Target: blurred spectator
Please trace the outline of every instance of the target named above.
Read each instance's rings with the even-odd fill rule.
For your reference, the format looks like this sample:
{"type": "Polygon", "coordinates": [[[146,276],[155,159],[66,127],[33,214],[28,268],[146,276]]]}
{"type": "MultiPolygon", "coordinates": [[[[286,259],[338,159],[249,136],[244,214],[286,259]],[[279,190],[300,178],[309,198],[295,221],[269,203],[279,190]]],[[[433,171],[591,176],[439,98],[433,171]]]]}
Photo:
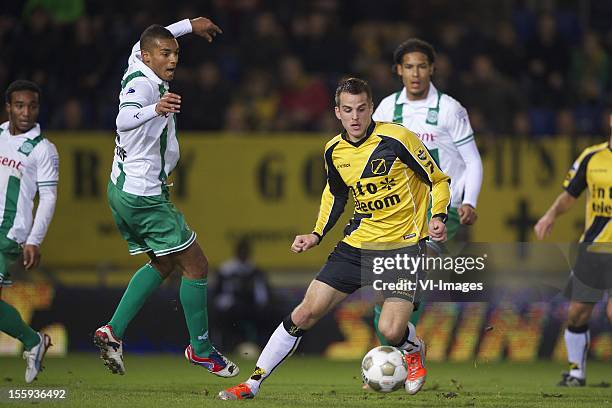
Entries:
{"type": "Polygon", "coordinates": [[[487,128],[496,134],[508,135],[512,133],[515,116],[523,109],[523,103],[517,89],[505,79],[496,71],[490,58],[485,55],[479,55],[474,58],[473,63],[472,75],[467,79],[462,98],[470,114],[474,108],[481,112],[487,128]]]}
{"type": "Polygon", "coordinates": [[[238,344],[246,341],[257,344],[265,336],[269,334],[270,324],[274,325],[275,320],[271,318],[271,295],[269,285],[265,273],[258,268],[252,261],[251,244],[247,238],[242,238],[237,243],[235,249],[235,256],[221,265],[217,273],[215,287],[212,289],[215,321],[221,331],[223,348],[231,350],[238,344]]]}
{"type": "Polygon", "coordinates": [[[382,45],[382,27],[374,22],[364,22],[353,27],[352,34],[352,39],[357,48],[351,67],[354,72],[366,72],[371,65],[381,61],[390,60],[393,51],[389,52],[388,58],[384,53],[382,45]]]}
{"type": "Polygon", "coordinates": [[[437,53],[435,62],[434,79],[435,85],[439,90],[452,96],[457,96],[461,93],[460,80],[457,70],[452,65],[451,61],[445,53],[437,53]]]}
{"type": "Polygon", "coordinates": [[[236,101],[231,102],[226,111],[224,117],[224,130],[237,133],[250,131],[249,130],[248,120],[246,108],[242,102],[238,100],[234,100],[236,101]]]}
{"type": "Polygon", "coordinates": [[[249,126],[249,130],[258,131],[269,131],[273,129],[275,118],[277,117],[279,106],[279,97],[277,89],[272,86],[270,74],[265,71],[255,70],[251,70],[248,74],[242,86],[243,92],[241,99],[244,105],[249,126]]]}
{"type": "Polygon", "coordinates": [[[301,61],[297,56],[290,55],[284,57],[280,62],[280,79],[281,83],[280,94],[280,110],[277,124],[278,130],[316,130],[320,128],[319,121],[327,110],[331,109],[332,103],[328,92],[323,82],[318,77],[309,75],[304,70],[301,61]]]}
{"type": "Polygon", "coordinates": [[[600,130],[600,118],[603,112],[604,108],[603,104],[599,97],[600,91],[597,81],[593,78],[585,78],[582,82],[579,91],[577,103],[574,104],[574,115],[576,122],[578,132],[582,134],[597,134],[600,130]]]}
{"type": "MultiPolygon", "coordinates": [[[[58,77],[53,79],[63,84],[74,82],[71,92],[76,92],[79,98],[95,100],[98,89],[109,64],[109,51],[97,37],[97,32],[93,20],[88,17],[82,17],[76,21],[72,29],[71,41],[66,44],[65,56],[66,62],[59,73],[58,77]]],[[[63,89],[62,97],[68,97],[72,95],[64,94],[68,90],[63,89]]]]}
{"type": "Polygon", "coordinates": [[[525,53],[523,48],[518,42],[517,36],[513,26],[508,22],[501,22],[497,27],[494,41],[488,51],[488,54],[491,58],[497,70],[508,78],[519,79],[524,70],[525,62],[525,53]]]}
{"type": "Polygon", "coordinates": [[[531,126],[527,112],[520,112],[515,116],[514,123],[514,137],[527,137],[531,135],[531,126]]]}
{"type": "Polygon", "coordinates": [[[588,32],[584,37],[582,45],[575,50],[572,56],[571,73],[570,77],[572,82],[575,93],[580,93],[580,89],[584,84],[585,81],[592,81],[597,88],[598,94],[602,94],[607,89],[609,82],[610,59],[600,42],[599,37],[595,32],[588,32]]]}
{"type": "Polygon", "coordinates": [[[572,137],[576,135],[576,125],[573,113],[570,109],[565,108],[558,111],[556,119],[556,133],[560,135],[572,137]]]}
{"type": "Polygon", "coordinates": [[[370,68],[366,76],[371,87],[372,91],[372,95],[375,106],[386,96],[402,88],[402,84],[395,72],[393,72],[391,64],[380,61],[376,61],[370,68]]]}
{"type": "Polygon", "coordinates": [[[230,89],[221,78],[218,66],[213,62],[204,62],[195,70],[195,78],[189,78],[189,83],[181,83],[180,93],[183,98],[186,107],[190,105],[190,109],[185,109],[178,119],[181,123],[181,127],[185,126],[186,129],[209,130],[219,130],[223,128],[224,124],[224,117],[230,98],[230,89]]]}
{"type": "MultiPolygon", "coordinates": [[[[24,46],[15,46],[15,78],[27,78],[35,82],[45,90],[48,84],[48,79],[53,77],[61,68],[61,64],[68,63],[61,58],[57,58],[57,48],[60,43],[60,31],[56,28],[52,26],[52,22],[48,14],[40,8],[36,8],[32,12],[28,21],[27,26],[20,30],[19,35],[15,40],[24,46]],[[31,46],[25,46],[27,44],[31,46]]],[[[60,53],[65,52],[63,48],[60,53]]]]}
{"type": "Polygon", "coordinates": [[[554,17],[549,14],[544,14],[539,18],[536,34],[527,45],[527,67],[531,82],[530,102],[538,106],[545,106],[558,107],[564,105],[567,99],[566,77],[570,61],[568,47],[557,31],[554,17]]]}
{"type": "Polygon", "coordinates": [[[244,38],[244,42],[241,47],[241,56],[249,66],[269,70],[273,70],[279,58],[288,51],[286,41],[285,33],[273,13],[269,12],[263,12],[256,17],[252,33],[244,38]]]}
{"type": "Polygon", "coordinates": [[[307,17],[302,26],[294,27],[296,36],[295,40],[293,44],[293,49],[299,50],[306,69],[311,72],[316,73],[323,73],[341,75],[345,73],[349,69],[351,61],[353,57],[353,46],[349,37],[344,34],[344,30],[339,26],[337,21],[332,21],[332,15],[321,12],[314,12],[307,17]]]}
{"type": "Polygon", "coordinates": [[[88,128],[84,120],[83,104],[77,98],[71,98],[64,103],[62,107],[61,115],[58,115],[53,118],[51,123],[52,127],[70,130],[76,130],[88,128]]]}
{"type": "Polygon", "coordinates": [[[474,49],[471,44],[467,44],[464,42],[465,34],[465,28],[455,22],[447,22],[442,25],[439,31],[438,43],[434,43],[437,52],[446,54],[453,62],[455,68],[461,71],[465,71],[469,69],[469,64],[473,57],[474,49]]]}

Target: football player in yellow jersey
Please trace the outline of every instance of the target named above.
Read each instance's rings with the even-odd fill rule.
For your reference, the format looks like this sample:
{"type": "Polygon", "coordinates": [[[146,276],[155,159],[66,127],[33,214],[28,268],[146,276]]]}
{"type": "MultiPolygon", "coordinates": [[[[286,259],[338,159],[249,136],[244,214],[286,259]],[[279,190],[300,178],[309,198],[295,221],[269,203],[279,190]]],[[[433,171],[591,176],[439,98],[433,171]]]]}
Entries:
{"type": "MultiPolygon", "coordinates": [[[[587,188],[585,230],[580,239],[577,257],[565,293],[570,298],[567,327],[564,334],[570,370],[562,374],[562,379],[558,385],[563,386],[584,386],[586,382],[586,362],[590,338],[588,323],[594,306],[607,291],[608,297],[606,312],[609,319],[612,323],[612,223],[610,219],[612,215],[612,135],[609,141],[586,148],[572,166],[563,184],[565,191],[560,194],[553,204],[535,226],[535,232],[539,240],[545,238],[552,229],[556,218],[569,210],[583,191],[587,188]]],[[[610,118],[612,128],[612,114],[610,118]]]]}
{"type": "MultiPolygon", "coordinates": [[[[335,113],[345,130],[326,144],[324,153],[327,176],[327,183],[322,196],[318,217],[313,233],[297,236],[291,247],[292,252],[300,253],[315,247],[338,220],[350,195],[354,197],[355,207],[354,216],[345,229],[345,236],[330,255],[326,263],[311,283],[302,301],[276,329],[261,354],[254,372],[246,382],[219,392],[219,398],[229,400],[254,398],[262,383],[297,347],[303,334],[336,305],[361,287],[372,285],[377,289],[373,274],[378,259],[391,260],[396,256],[423,257],[427,237],[440,242],[446,239],[447,210],[450,200],[449,177],[442,172],[418,137],[400,124],[372,121],[373,103],[369,85],[361,79],[351,78],[340,81],[335,96],[335,113]],[[433,218],[427,223],[427,212],[431,196],[433,218]]],[[[381,289],[384,301],[378,328],[392,345],[404,351],[408,372],[405,388],[410,395],[421,390],[426,374],[424,363],[425,346],[416,335],[414,327],[408,324],[413,310],[418,307],[419,293],[417,284],[407,288],[392,284],[420,279],[423,272],[417,268],[410,273],[398,267],[383,271],[381,289]]]]}

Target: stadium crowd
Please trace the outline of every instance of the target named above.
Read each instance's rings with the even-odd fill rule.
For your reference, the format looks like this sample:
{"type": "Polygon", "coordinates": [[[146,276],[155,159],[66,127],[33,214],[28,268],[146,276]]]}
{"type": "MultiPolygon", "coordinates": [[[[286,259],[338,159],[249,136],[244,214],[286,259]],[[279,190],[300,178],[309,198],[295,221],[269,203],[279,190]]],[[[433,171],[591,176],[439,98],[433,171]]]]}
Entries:
{"type": "Polygon", "coordinates": [[[155,4],[143,1],[73,0],[66,1],[31,0],[4,4],[0,14],[0,86],[4,89],[13,79],[26,78],[40,83],[44,92],[41,120],[46,130],[114,129],[119,82],[134,39],[151,23],[169,24],[185,17],[207,15],[225,31],[210,45],[185,37],[180,40],[180,46],[188,50],[181,59],[173,90],[183,96],[184,106],[179,118],[180,128],[205,131],[336,131],[339,125],[333,115],[331,94],[339,78],[351,74],[369,79],[376,104],[385,96],[401,88],[401,83],[391,71],[392,50],[406,38],[417,36],[431,42],[437,49],[435,86],[462,102],[467,108],[476,134],[494,137],[501,135],[540,137],[553,134],[607,134],[610,107],[612,39],[612,2],[567,1],[547,2],[548,8],[531,7],[540,2],[518,1],[472,1],[470,7],[455,1],[416,2],[318,0],[314,1],[214,0],[199,2],[180,0],[155,4]]]}

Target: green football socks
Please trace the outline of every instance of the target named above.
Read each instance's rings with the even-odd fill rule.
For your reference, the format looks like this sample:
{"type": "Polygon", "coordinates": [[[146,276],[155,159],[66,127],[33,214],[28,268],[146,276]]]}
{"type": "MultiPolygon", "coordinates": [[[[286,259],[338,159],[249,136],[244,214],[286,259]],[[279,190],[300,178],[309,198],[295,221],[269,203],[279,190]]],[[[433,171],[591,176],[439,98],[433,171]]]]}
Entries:
{"type": "Polygon", "coordinates": [[[1,300],[0,301],[0,331],[1,331],[18,340],[24,344],[25,350],[29,350],[39,344],[40,338],[36,332],[24,322],[19,313],[13,306],[1,300]]]}
{"type": "Polygon", "coordinates": [[[149,264],[146,264],[137,271],[130,281],[126,290],[109,324],[112,328],[114,334],[118,339],[122,339],[128,325],[141,308],[147,299],[161,284],[163,280],[157,270],[149,264]]]}
{"type": "Polygon", "coordinates": [[[180,289],[180,299],[184,312],[186,322],[190,336],[190,343],[196,355],[200,357],[208,357],[213,348],[209,338],[208,331],[207,300],[207,279],[189,279],[182,277],[180,289]]]}

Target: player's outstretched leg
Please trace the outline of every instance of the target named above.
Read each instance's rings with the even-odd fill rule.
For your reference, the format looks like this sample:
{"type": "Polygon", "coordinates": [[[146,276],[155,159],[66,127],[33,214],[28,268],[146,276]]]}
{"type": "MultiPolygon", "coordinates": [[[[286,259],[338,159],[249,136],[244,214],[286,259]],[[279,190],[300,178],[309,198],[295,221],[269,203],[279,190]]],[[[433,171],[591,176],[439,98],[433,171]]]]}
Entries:
{"type": "Polygon", "coordinates": [[[407,393],[412,395],[418,393],[424,385],[428,371],[425,367],[425,357],[426,349],[423,340],[416,336],[416,329],[410,321],[406,322],[410,317],[412,310],[412,304],[403,300],[385,301],[379,324],[379,328],[384,337],[388,339],[391,345],[403,351],[408,368],[408,372],[405,384],[405,389],[407,393]],[[402,326],[406,328],[402,332],[402,326]]]}
{"type": "Polygon", "coordinates": [[[51,343],[48,335],[39,333],[35,331],[23,321],[19,313],[12,305],[0,300],[0,331],[1,331],[18,340],[24,345],[24,350],[23,357],[27,363],[25,379],[28,384],[33,381],[42,369],[42,361],[47,350],[51,343]]]}
{"type": "Polygon", "coordinates": [[[264,380],[285,360],[295,351],[305,331],[309,329],[324,315],[348,295],[319,280],[313,280],[310,285],[302,302],[283,321],[276,329],[268,341],[257,361],[255,369],[250,378],[245,382],[233,387],[220,391],[218,397],[223,400],[238,400],[254,398],[264,380]]]}
{"type": "Polygon", "coordinates": [[[586,385],[586,361],[590,339],[590,333],[588,329],[588,325],[578,327],[570,326],[566,328],[564,336],[568,355],[569,367],[569,372],[562,373],[562,380],[556,385],[568,387],[581,387],[586,385]]]}
{"type": "MultiPolygon", "coordinates": [[[[590,333],[588,323],[595,303],[579,301],[571,299],[568,310],[568,324],[564,336],[566,346],[569,365],[569,372],[562,374],[562,380],[556,385],[570,387],[580,387],[586,385],[586,369],[587,357],[590,340],[590,333]]],[[[581,295],[581,293],[573,293],[573,295],[581,295]]]]}
{"type": "Polygon", "coordinates": [[[207,273],[208,265],[207,260],[198,243],[194,242],[186,250],[170,256],[183,272],[180,288],[180,299],[189,333],[190,343],[185,350],[185,357],[191,363],[221,377],[234,377],[240,372],[237,365],[225,357],[213,347],[209,337],[208,326],[207,299],[207,273]]]}
{"type": "Polygon", "coordinates": [[[23,357],[26,363],[25,379],[26,383],[31,383],[44,368],[42,364],[45,355],[49,347],[52,345],[50,336],[44,333],[39,332],[37,335],[39,339],[39,343],[30,349],[23,352],[23,357]]]}
{"type": "Polygon", "coordinates": [[[94,335],[93,343],[100,349],[100,358],[104,361],[104,365],[114,374],[125,375],[125,368],[123,358],[123,353],[122,340],[118,339],[113,330],[112,326],[106,325],[97,329],[94,335]]]}
{"type": "Polygon", "coordinates": [[[226,389],[219,392],[218,397],[222,400],[235,400],[250,399],[254,398],[258,391],[263,380],[271,374],[273,370],[287,358],[293,354],[299,344],[304,331],[298,328],[292,321],[289,315],[277,328],[268,341],[264,349],[259,357],[254,371],[249,379],[244,383],[226,389]]]}
{"type": "Polygon", "coordinates": [[[123,358],[122,338],[128,325],[142,307],[147,299],[162,283],[163,279],[159,272],[150,264],[146,264],[137,271],[131,279],[115,312],[109,323],[97,329],[94,335],[94,343],[100,350],[100,357],[113,374],[125,374],[125,369],[123,358]]]}

